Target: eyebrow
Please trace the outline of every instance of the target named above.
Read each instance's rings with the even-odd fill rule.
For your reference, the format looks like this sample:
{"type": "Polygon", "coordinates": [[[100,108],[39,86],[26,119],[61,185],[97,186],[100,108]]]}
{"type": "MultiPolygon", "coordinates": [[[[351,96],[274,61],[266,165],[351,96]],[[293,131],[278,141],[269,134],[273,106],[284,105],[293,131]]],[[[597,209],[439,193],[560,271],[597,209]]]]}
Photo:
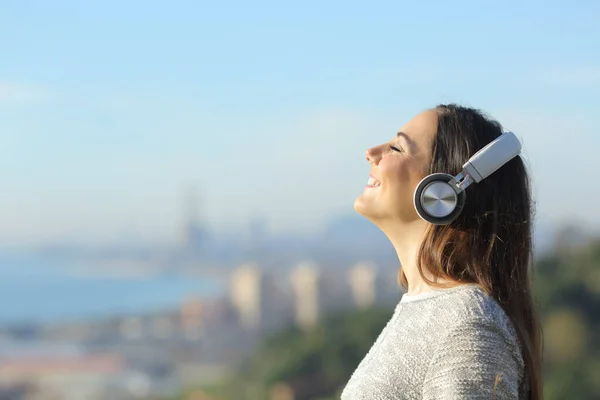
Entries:
{"type": "Polygon", "coordinates": [[[409,137],[404,132],[400,131],[398,131],[396,136],[399,138],[399,137],[403,137],[405,140],[410,141],[409,137]]]}
{"type": "Polygon", "coordinates": [[[407,144],[411,151],[415,151],[414,150],[416,147],[416,145],[414,141],[405,133],[401,131],[399,131],[398,133],[397,131],[396,137],[398,138],[402,137],[407,143],[407,144]]]}

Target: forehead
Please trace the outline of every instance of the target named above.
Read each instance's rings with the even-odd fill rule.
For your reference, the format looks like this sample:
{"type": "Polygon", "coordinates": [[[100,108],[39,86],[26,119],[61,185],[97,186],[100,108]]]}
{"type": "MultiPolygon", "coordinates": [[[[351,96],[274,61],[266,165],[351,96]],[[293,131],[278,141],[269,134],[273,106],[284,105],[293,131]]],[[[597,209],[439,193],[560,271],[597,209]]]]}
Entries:
{"type": "Polygon", "coordinates": [[[401,131],[405,133],[411,140],[418,144],[425,146],[431,143],[437,131],[438,115],[435,110],[427,110],[417,115],[402,127],[401,131]]]}

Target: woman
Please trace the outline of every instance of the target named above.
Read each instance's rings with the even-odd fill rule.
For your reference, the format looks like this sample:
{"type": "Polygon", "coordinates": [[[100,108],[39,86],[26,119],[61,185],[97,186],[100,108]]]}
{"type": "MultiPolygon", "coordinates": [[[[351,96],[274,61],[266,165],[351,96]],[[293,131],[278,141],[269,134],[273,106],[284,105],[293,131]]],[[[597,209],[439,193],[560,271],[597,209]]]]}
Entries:
{"type": "Polygon", "coordinates": [[[400,281],[406,289],[390,320],[347,384],[342,394],[342,400],[374,399],[541,399],[541,337],[530,286],[530,266],[532,251],[532,209],[528,176],[522,159],[517,155],[486,178],[466,189],[464,207],[456,219],[444,225],[432,224],[419,216],[413,199],[416,188],[423,178],[432,173],[459,174],[470,157],[502,134],[502,126],[476,110],[455,105],[440,105],[413,118],[391,141],[369,149],[365,155],[371,167],[371,177],[365,191],[355,200],[355,210],[375,223],[388,237],[394,246],[401,264],[400,281]]]}

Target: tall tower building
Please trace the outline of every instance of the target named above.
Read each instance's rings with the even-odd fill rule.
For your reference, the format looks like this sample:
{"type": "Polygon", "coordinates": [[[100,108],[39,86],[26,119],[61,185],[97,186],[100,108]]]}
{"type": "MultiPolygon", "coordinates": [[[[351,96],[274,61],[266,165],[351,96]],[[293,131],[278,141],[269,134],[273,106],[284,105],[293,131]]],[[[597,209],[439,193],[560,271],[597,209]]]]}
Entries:
{"type": "Polygon", "coordinates": [[[360,309],[365,309],[370,307],[375,303],[376,295],[376,273],[375,266],[371,263],[364,262],[355,265],[348,273],[348,280],[356,306],[360,309]]]}
{"type": "Polygon", "coordinates": [[[184,213],[183,236],[183,243],[185,248],[192,250],[199,250],[206,242],[208,238],[208,231],[203,227],[199,213],[199,207],[200,203],[196,188],[192,186],[187,192],[184,199],[184,213]]]}
{"type": "Polygon", "coordinates": [[[319,272],[316,265],[310,262],[305,262],[296,266],[291,275],[291,284],[294,295],[295,321],[297,325],[304,329],[309,329],[313,327],[317,324],[319,317],[319,303],[320,299],[319,292],[319,272]]]}
{"type": "Polygon", "coordinates": [[[230,283],[230,300],[233,306],[236,310],[239,316],[240,323],[244,329],[251,330],[257,330],[260,326],[260,309],[261,297],[260,272],[256,264],[252,263],[241,266],[233,272],[230,283]]]}

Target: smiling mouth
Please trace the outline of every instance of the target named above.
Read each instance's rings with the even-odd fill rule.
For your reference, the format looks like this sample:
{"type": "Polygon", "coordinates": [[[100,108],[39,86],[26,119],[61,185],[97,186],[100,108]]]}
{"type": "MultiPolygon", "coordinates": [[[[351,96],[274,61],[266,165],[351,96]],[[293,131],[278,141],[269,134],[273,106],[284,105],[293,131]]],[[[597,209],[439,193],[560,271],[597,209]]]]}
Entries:
{"type": "Polygon", "coordinates": [[[381,184],[381,182],[376,179],[375,178],[371,176],[368,181],[367,183],[367,187],[373,188],[374,187],[379,187],[381,184]]]}

